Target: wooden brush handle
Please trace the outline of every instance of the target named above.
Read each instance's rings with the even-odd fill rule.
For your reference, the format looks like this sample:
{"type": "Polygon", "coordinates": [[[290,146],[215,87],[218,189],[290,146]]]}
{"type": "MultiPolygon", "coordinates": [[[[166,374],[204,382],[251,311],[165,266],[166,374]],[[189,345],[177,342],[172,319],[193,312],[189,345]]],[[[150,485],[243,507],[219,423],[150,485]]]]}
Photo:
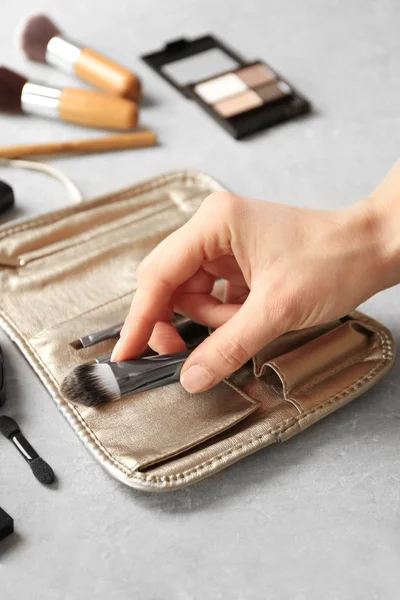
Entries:
{"type": "Polygon", "coordinates": [[[136,104],[126,99],[90,90],[85,90],[77,88],[64,88],[60,98],[59,113],[62,120],[92,127],[122,130],[134,129],[137,125],[138,119],[138,109],[136,104]]]}
{"type": "Polygon", "coordinates": [[[47,155],[54,155],[66,153],[87,153],[126,149],[153,146],[157,143],[157,137],[155,133],[151,131],[143,131],[116,135],[93,139],[75,140],[41,144],[0,147],[0,158],[5,158],[12,159],[30,156],[47,155]]]}
{"type": "Polygon", "coordinates": [[[81,49],[80,55],[75,63],[74,67],[76,75],[84,81],[95,87],[132,100],[138,100],[141,92],[141,84],[139,78],[126,68],[90,49],[81,49]]]}

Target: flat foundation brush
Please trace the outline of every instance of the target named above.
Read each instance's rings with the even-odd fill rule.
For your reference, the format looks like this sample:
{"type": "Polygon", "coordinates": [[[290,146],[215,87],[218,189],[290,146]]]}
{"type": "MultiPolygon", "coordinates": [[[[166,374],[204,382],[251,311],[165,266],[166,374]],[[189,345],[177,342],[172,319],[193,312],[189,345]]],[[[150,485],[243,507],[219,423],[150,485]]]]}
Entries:
{"type": "Polygon", "coordinates": [[[108,358],[103,356],[102,361],[95,364],[82,364],[71,371],[64,380],[61,389],[64,396],[73,402],[93,407],[97,407],[118,400],[122,397],[171,384],[179,381],[181,368],[193,349],[201,343],[208,335],[208,328],[189,321],[185,326],[185,331],[180,330],[180,334],[188,346],[188,350],[184,352],[166,355],[159,355],[155,354],[143,356],[136,360],[119,362],[102,362],[108,358]]]}
{"type": "Polygon", "coordinates": [[[65,379],[61,388],[62,393],[71,401],[88,406],[97,407],[120,399],[121,397],[139,393],[148,390],[168,385],[179,381],[181,368],[191,351],[167,355],[159,355],[144,357],[137,360],[111,363],[85,364],[76,367],[65,379]]]}
{"type": "Polygon", "coordinates": [[[37,480],[43,484],[48,485],[52,484],[55,480],[55,476],[53,470],[37,453],[22,434],[16,421],[10,417],[6,416],[0,416],[0,431],[5,437],[11,441],[26,461],[30,466],[33,473],[37,480]]]}
{"type": "Polygon", "coordinates": [[[57,119],[68,122],[93,127],[120,130],[129,130],[137,127],[138,117],[138,109],[135,103],[126,99],[90,90],[75,88],[67,88],[59,89],[31,82],[25,77],[5,67],[0,67],[0,111],[11,113],[22,113],[57,119]]]}

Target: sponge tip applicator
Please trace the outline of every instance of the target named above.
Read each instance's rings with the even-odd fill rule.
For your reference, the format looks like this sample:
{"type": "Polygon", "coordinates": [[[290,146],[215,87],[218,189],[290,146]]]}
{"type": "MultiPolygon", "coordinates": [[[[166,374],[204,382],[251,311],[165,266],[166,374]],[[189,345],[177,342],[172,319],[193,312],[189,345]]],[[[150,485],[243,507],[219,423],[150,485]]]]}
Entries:
{"type": "Polygon", "coordinates": [[[47,463],[40,457],[39,457],[32,460],[30,464],[33,473],[37,480],[41,483],[45,485],[50,485],[54,483],[55,479],[55,475],[53,470],[48,463],[47,463]]]}

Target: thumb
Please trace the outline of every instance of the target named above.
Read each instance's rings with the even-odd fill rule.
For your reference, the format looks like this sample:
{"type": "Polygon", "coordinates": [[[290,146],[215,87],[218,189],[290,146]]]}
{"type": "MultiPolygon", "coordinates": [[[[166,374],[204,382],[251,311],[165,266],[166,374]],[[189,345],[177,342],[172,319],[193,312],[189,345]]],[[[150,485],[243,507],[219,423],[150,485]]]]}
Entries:
{"type": "Polygon", "coordinates": [[[193,351],[183,366],[180,379],[182,385],[189,393],[196,393],[209,389],[240,368],[268,343],[283,333],[281,309],[275,302],[274,306],[258,294],[251,292],[244,304],[232,318],[216,330],[193,351]]]}

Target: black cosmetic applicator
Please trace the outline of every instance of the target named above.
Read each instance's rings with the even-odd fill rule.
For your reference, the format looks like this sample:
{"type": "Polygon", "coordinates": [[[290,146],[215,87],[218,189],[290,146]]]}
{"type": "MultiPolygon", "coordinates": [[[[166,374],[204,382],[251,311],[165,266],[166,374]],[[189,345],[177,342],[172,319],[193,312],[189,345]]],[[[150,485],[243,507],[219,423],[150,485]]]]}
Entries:
{"type": "Polygon", "coordinates": [[[37,453],[22,434],[16,421],[10,417],[6,416],[0,416],[0,432],[8,439],[12,442],[30,466],[33,473],[37,480],[43,484],[48,485],[52,484],[55,480],[55,476],[52,469],[37,453]]]}

